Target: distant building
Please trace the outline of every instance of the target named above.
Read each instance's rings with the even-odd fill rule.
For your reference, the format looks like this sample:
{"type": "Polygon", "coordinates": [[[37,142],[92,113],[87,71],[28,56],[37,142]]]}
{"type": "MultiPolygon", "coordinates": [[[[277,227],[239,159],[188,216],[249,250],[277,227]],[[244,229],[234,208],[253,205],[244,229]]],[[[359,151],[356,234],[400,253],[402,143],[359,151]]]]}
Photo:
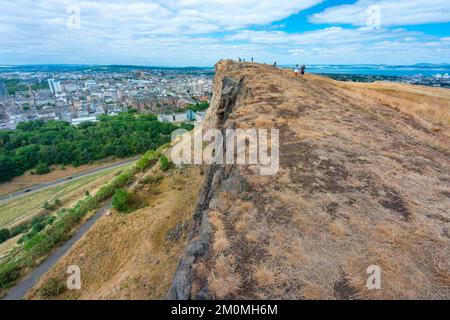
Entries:
{"type": "Polygon", "coordinates": [[[88,80],[86,81],[85,82],[85,86],[89,88],[96,86],[96,81],[92,80],[88,80]]]}
{"type": "Polygon", "coordinates": [[[59,81],[55,81],[54,79],[48,79],[48,82],[51,92],[56,95],[62,92],[61,85],[59,81]]]}
{"type": "Polygon", "coordinates": [[[98,122],[96,116],[89,116],[91,117],[86,117],[74,118],[71,120],[71,124],[74,125],[78,125],[83,122],[98,122]]]}
{"type": "Polygon", "coordinates": [[[180,122],[193,121],[200,122],[204,119],[205,113],[206,112],[195,112],[191,110],[189,110],[183,113],[163,114],[161,114],[157,115],[158,121],[163,122],[169,122],[171,123],[176,122],[180,122]]]}
{"type": "Polygon", "coordinates": [[[4,83],[2,82],[0,82],[0,97],[7,96],[7,89],[4,83]]]}
{"type": "Polygon", "coordinates": [[[75,84],[65,84],[64,87],[66,91],[71,92],[76,92],[78,90],[78,86],[75,84]]]}

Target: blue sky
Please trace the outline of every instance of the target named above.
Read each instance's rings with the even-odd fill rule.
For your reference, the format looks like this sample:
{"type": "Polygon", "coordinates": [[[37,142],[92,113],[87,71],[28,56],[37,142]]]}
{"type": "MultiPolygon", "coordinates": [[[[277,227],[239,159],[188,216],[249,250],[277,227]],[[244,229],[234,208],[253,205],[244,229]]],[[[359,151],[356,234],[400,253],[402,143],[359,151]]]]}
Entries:
{"type": "Polygon", "coordinates": [[[240,57],[268,63],[290,64],[294,63],[317,64],[345,64],[378,63],[383,64],[450,63],[450,7],[447,0],[264,0],[81,0],[3,0],[0,12],[0,65],[63,63],[88,64],[123,64],[177,66],[212,66],[218,59],[240,57]]]}

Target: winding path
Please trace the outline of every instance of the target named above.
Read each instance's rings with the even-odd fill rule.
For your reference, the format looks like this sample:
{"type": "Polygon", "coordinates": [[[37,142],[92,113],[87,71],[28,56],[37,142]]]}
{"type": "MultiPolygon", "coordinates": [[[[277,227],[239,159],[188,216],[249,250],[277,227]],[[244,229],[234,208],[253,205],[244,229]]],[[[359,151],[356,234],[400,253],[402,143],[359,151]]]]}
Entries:
{"type": "Polygon", "coordinates": [[[111,208],[111,202],[109,202],[99,210],[88,220],[82,225],[74,235],[61,246],[58,248],[36,268],[16,285],[4,296],[3,300],[21,300],[31,288],[39,281],[40,277],[46,273],[62,256],[64,256],[75,243],[82,238],[85,233],[91,228],[93,224],[111,208]]]}

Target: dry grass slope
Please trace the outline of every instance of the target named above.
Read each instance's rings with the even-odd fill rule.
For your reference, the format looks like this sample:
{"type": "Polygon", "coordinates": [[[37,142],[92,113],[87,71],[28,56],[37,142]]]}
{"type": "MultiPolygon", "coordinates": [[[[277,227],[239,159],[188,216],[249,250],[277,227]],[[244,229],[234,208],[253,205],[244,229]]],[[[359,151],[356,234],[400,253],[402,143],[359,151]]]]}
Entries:
{"type": "MultiPolygon", "coordinates": [[[[102,217],[82,239],[51,269],[29,293],[27,299],[41,299],[40,290],[51,278],[63,283],[67,277],[65,273],[69,265],[78,265],[81,270],[82,290],[65,291],[53,298],[58,299],[160,299],[164,297],[169,287],[175,270],[185,245],[187,231],[192,215],[198,193],[203,179],[199,168],[187,167],[164,174],[163,179],[147,179],[146,184],[136,183],[134,189],[140,197],[147,202],[148,206],[126,215],[114,212],[109,216],[102,217]]],[[[155,176],[162,174],[154,169],[147,174],[155,176]]],[[[140,180],[145,180],[145,174],[140,180]]]]}
{"type": "MultiPolygon", "coordinates": [[[[275,176],[265,177],[255,174],[251,167],[239,167],[239,176],[249,184],[245,193],[219,192],[207,215],[214,229],[211,250],[197,260],[194,272],[193,297],[206,286],[213,298],[288,299],[418,299],[450,299],[450,174],[449,142],[450,118],[450,90],[387,83],[367,84],[341,83],[325,78],[308,74],[303,78],[294,76],[291,71],[251,63],[220,62],[217,67],[216,83],[211,113],[216,111],[223,76],[244,80],[244,88],[224,127],[276,127],[280,129],[280,172],[275,176]],[[378,264],[382,271],[382,290],[366,289],[367,267],[378,264]]],[[[215,121],[217,116],[210,113],[208,121],[215,121]]]]}

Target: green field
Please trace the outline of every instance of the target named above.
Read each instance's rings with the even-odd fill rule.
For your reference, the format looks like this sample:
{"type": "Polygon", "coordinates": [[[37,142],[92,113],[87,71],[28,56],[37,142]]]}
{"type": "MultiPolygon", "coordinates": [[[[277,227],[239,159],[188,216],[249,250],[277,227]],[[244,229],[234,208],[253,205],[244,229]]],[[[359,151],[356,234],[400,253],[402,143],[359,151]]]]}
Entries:
{"type": "Polygon", "coordinates": [[[122,166],[105,170],[59,185],[52,187],[27,195],[22,196],[16,199],[10,201],[6,201],[0,204],[0,228],[9,227],[13,226],[19,223],[30,219],[43,212],[43,206],[45,202],[51,202],[57,199],[61,200],[63,204],[71,198],[81,187],[86,186],[100,178],[125,169],[134,164],[127,164],[122,166]]]}

